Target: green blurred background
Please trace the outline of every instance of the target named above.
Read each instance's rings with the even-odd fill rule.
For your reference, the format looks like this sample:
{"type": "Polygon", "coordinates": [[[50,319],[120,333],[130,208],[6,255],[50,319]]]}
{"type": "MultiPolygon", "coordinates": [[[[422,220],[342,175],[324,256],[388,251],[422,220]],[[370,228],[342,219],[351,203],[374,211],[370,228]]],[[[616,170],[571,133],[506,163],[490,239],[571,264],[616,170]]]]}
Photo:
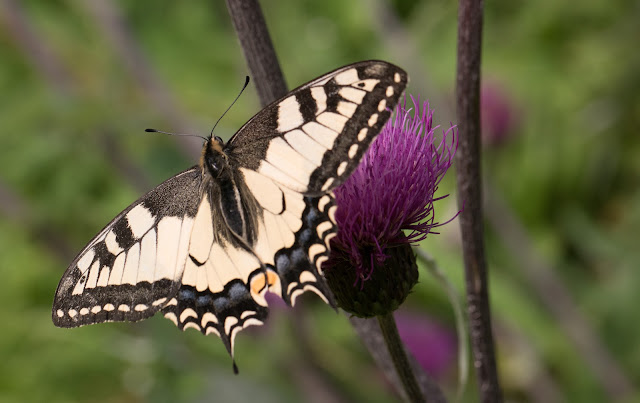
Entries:
{"type": "MultiPolygon", "coordinates": [[[[241,332],[235,349],[241,375],[235,377],[223,343],[194,331],[181,332],[160,316],[138,324],[105,324],[69,330],[54,328],[49,315],[56,285],[70,260],[103,225],[146,190],[195,162],[202,142],[197,139],[144,134],[145,127],[204,135],[234,98],[248,72],[224,2],[124,1],[1,1],[0,6],[0,386],[0,402],[42,402],[308,401],[312,402],[393,401],[398,398],[355,335],[347,319],[310,295],[293,310],[276,306],[266,326],[241,332]]],[[[640,282],[640,136],[640,23],[640,6],[637,1],[589,0],[578,2],[485,1],[483,81],[484,172],[487,200],[487,253],[491,270],[491,298],[501,381],[509,401],[554,402],[640,401],[640,324],[638,311],[640,282]]],[[[363,59],[382,58],[404,67],[412,78],[408,92],[430,100],[437,124],[455,123],[454,104],[457,4],[453,1],[279,1],[263,1],[263,10],[288,83],[292,88],[336,67],[363,59]]],[[[454,395],[457,377],[453,315],[445,293],[425,270],[404,308],[403,337],[450,397],[454,395]]],[[[458,226],[455,221],[420,245],[437,259],[462,294],[464,290],[458,226]]],[[[260,108],[252,86],[215,129],[222,138],[228,137],[260,108]]],[[[455,196],[436,204],[437,221],[445,221],[456,212],[455,196]]],[[[441,194],[455,193],[452,171],[441,188],[441,194]]],[[[472,377],[464,401],[477,401],[476,385],[472,377]]]]}

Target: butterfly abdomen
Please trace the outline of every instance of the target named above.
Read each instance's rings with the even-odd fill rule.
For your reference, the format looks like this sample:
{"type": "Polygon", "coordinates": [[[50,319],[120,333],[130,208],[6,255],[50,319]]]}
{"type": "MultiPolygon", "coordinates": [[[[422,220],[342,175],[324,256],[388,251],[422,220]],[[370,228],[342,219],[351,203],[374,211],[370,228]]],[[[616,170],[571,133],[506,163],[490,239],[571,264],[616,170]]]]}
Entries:
{"type": "Polygon", "coordinates": [[[230,176],[216,179],[219,185],[220,195],[220,204],[222,214],[228,227],[233,233],[242,238],[246,239],[248,232],[247,225],[247,221],[238,189],[238,188],[234,180],[230,176]]]}

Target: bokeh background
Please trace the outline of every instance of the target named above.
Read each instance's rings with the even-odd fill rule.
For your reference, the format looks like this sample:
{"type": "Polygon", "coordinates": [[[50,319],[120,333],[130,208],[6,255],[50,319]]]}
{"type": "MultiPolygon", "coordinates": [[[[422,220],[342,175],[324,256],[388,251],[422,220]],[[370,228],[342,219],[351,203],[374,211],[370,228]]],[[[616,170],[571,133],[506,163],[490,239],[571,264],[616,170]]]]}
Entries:
{"type": "MultiPolygon", "coordinates": [[[[160,316],[138,324],[104,324],[69,330],[55,328],[49,316],[58,280],[77,251],[114,216],[145,191],[196,161],[202,142],[198,139],[145,134],[146,127],[205,135],[238,92],[248,72],[224,2],[124,1],[0,1],[0,373],[0,402],[175,402],[234,401],[387,402],[398,398],[355,335],[346,317],[331,310],[314,296],[304,298],[295,310],[276,305],[266,326],[241,332],[235,349],[241,375],[235,377],[223,343],[194,331],[181,332],[160,316]]],[[[555,402],[638,401],[640,378],[640,235],[640,51],[640,4],[632,0],[565,2],[485,1],[482,105],[487,248],[491,272],[491,298],[501,381],[508,401],[555,402]]],[[[286,79],[292,88],[341,65],[370,58],[390,60],[408,71],[412,79],[408,92],[430,100],[438,124],[455,123],[454,104],[457,5],[455,1],[322,1],[263,1],[263,9],[286,79]]],[[[411,349],[451,398],[457,385],[456,338],[452,309],[446,293],[424,269],[420,281],[398,315],[400,331],[411,349]]],[[[464,291],[458,228],[455,221],[421,244],[438,262],[462,295],[464,291]]],[[[225,140],[260,108],[251,86],[215,130],[225,140]]],[[[445,221],[457,212],[453,171],[441,186],[441,194],[453,195],[436,205],[437,220],[445,221]]],[[[477,400],[473,373],[464,401],[477,400]]]]}

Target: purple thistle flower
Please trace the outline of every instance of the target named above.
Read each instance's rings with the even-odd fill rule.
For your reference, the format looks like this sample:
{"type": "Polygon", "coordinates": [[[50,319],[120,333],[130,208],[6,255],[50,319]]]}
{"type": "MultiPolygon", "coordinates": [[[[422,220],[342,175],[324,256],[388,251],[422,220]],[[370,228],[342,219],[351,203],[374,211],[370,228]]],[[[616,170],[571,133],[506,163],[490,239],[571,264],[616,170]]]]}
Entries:
{"type": "Polygon", "coordinates": [[[387,250],[392,247],[420,242],[437,227],[444,224],[434,221],[434,202],[445,197],[435,198],[435,193],[441,180],[451,165],[457,148],[457,133],[454,126],[443,132],[440,141],[436,139],[436,128],[432,122],[433,112],[427,102],[420,104],[419,98],[410,97],[414,107],[408,108],[406,97],[403,104],[399,105],[383,130],[372,144],[359,165],[349,179],[334,191],[338,208],[336,214],[338,233],[332,240],[330,259],[325,263],[326,271],[347,258],[356,272],[356,281],[362,284],[371,277],[374,267],[383,263],[388,257],[387,250]]]}

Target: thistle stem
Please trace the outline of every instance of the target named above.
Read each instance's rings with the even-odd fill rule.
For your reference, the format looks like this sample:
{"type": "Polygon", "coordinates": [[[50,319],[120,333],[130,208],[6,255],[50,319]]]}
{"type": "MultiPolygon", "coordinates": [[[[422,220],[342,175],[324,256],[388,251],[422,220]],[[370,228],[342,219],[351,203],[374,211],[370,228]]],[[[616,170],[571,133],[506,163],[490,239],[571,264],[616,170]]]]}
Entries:
{"type": "Polygon", "coordinates": [[[227,6],[239,39],[261,103],[263,107],[284,95],[288,92],[286,83],[262,12],[258,0],[226,0],[227,6]]]}
{"type": "Polygon", "coordinates": [[[399,336],[393,312],[377,316],[377,317],[387,348],[395,366],[398,376],[402,382],[404,388],[409,402],[426,402],[427,398],[423,395],[409,361],[402,342],[399,336]]]}
{"type": "Polygon", "coordinates": [[[480,394],[479,399],[482,403],[502,403],[503,398],[497,373],[495,351],[491,323],[491,316],[489,298],[489,276],[484,245],[484,232],[481,163],[480,132],[480,77],[483,7],[483,0],[459,0],[457,77],[456,90],[457,115],[459,131],[459,142],[456,156],[458,204],[462,211],[459,216],[465,272],[467,300],[467,307],[474,364],[480,394]]]}

